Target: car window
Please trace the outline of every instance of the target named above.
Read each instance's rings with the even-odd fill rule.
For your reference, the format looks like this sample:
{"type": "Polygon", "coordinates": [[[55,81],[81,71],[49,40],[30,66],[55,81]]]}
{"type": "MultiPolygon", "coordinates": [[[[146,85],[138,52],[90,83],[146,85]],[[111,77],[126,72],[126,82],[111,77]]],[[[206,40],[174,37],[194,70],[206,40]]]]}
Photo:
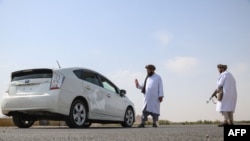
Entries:
{"type": "Polygon", "coordinates": [[[82,79],[82,77],[83,71],[81,70],[75,70],[73,71],[76,76],[80,79],[82,79]]]}
{"type": "Polygon", "coordinates": [[[104,88],[118,94],[118,90],[117,87],[113,85],[110,81],[105,78],[101,76],[100,75],[101,81],[101,82],[104,88]]]}
{"type": "Polygon", "coordinates": [[[75,70],[74,73],[78,78],[86,81],[96,85],[101,86],[99,81],[95,73],[90,72],[83,70],[75,70]]]}
{"type": "Polygon", "coordinates": [[[46,69],[35,69],[31,70],[26,70],[14,72],[12,74],[12,81],[24,80],[25,79],[30,79],[45,78],[52,78],[52,70],[46,69]]]}
{"type": "Polygon", "coordinates": [[[84,80],[96,85],[100,86],[100,84],[98,78],[97,79],[96,75],[87,73],[88,74],[84,73],[83,78],[84,80]]]}

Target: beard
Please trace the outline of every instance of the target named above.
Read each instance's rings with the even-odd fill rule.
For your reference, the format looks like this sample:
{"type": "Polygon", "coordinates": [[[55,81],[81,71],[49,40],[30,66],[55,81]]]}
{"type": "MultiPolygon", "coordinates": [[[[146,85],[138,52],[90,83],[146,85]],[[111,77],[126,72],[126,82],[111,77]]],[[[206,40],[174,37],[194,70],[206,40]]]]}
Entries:
{"type": "Polygon", "coordinates": [[[148,72],[148,75],[149,77],[153,75],[155,73],[153,72],[148,72]]]}

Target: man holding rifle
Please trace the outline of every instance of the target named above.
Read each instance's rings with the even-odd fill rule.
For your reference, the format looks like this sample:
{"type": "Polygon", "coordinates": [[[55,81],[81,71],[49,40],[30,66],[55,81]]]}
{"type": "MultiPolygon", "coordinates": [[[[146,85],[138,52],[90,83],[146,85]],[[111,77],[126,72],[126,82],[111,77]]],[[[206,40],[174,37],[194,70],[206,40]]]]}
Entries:
{"type": "Polygon", "coordinates": [[[220,75],[217,81],[217,87],[214,94],[220,92],[220,88],[222,90],[221,93],[223,94],[222,99],[218,99],[218,94],[217,96],[218,102],[217,100],[216,107],[216,111],[220,112],[224,117],[224,121],[223,123],[218,125],[219,127],[223,127],[225,125],[233,125],[233,115],[235,110],[237,98],[236,82],[233,76],[230,72],[227,71],[227,65],[219,64],[217,66],[220,75]]]}

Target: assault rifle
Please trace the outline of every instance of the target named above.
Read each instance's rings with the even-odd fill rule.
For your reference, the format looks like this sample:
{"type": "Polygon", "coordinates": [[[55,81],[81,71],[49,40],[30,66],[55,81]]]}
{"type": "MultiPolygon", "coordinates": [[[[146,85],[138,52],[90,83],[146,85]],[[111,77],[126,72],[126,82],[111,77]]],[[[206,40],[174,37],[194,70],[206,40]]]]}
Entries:
{"type": "MultiPolygon", "coordinates": [[[[223,93],[223,89],[221,86],[218,91],[217,88],[212,94],[207,102],[208,104],[209,102],[209,101],[213,100],[213,97],[217,98],[216,99],[216,100],[221,101],[222,99],[223,93]]],[[[215,102],[213,101],[213,103],[217,103],[215,102]]]]}
{"type": "Polygon", "coordinates": [[[217,88],[212,94],[209,99],[210,100],[205,101],[208,103],[212,100],[213,103],[215,104],[217,102],[213,102],[215,101],[211,99],[213,99],[213,97],[217,98],[217,94],[216,96],[217,92],[217,88]]]}

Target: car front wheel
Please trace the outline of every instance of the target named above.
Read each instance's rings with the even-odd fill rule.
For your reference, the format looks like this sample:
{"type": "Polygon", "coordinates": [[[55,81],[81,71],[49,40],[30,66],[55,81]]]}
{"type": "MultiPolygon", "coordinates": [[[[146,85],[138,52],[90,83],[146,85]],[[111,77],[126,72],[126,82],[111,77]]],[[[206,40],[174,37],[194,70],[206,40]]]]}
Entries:
{"type": "Polygon", "coordinates": [[[71,128],[83,128],[88,126],[85,126],[87,119],[87,112],[85,104],[80,100],[75,100],[72,105],[70,111],[70,113],[66,120],[67,125],[71,128]]]}
{"type": "Polygon", "coordinates": [[[13,121],[16,126],[20,128],[27,128],[31,127],[34,123],[35,121],[31,118],[21,113],[15,113],[12,118],[13,121]]]}
{"type": "Polygon", "coordinates": [[[133,125],[134,121],[134,113],[132,109],[133,108],[128,107],[125,113],[124,120],[125,121],[120,124],[124,127],[131,127],[133,125]]]}

